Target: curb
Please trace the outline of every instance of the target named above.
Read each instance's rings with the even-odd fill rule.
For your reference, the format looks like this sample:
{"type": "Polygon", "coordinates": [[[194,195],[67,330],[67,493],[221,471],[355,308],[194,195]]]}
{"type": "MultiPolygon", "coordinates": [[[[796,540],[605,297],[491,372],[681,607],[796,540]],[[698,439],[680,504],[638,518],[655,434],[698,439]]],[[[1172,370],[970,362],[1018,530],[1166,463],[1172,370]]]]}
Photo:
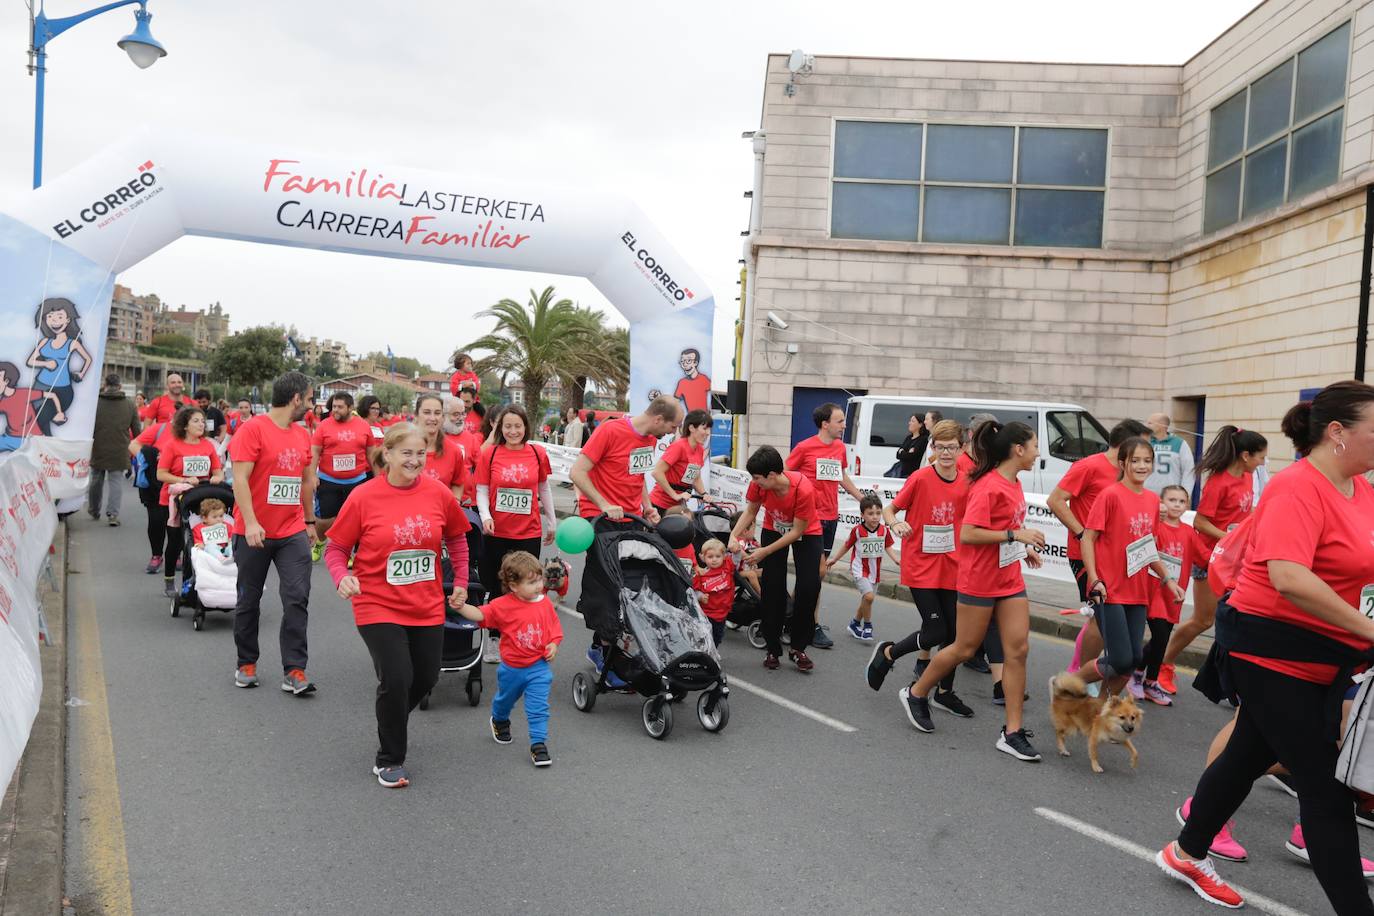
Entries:
{"type": "Polygon", "coordinates": [[[66,589],[67,525],[59,520],[51,559],[58,589],[46,588],[40,602],[50,631],[58,641],[53,645],[43,645],[40,650],[43,684],[40,707],[14,780],[14,830],[0,888],[0,914],[7,916],[57,916],[63,909],[65,803],[65,781],[67,638],[66,589]]]}

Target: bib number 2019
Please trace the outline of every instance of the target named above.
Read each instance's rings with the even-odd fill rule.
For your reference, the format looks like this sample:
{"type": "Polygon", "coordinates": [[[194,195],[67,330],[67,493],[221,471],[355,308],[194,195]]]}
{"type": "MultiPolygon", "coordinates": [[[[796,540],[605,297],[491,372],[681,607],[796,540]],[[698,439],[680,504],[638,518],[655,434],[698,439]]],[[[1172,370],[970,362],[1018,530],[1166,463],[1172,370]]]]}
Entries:
{"type": "Polygon", "coordinates": [[[271,476],[268,483],[268,496],[267,501],[269,505],[288,506],[301,504],[301,479],[297,477],[285,477],[271,476]]]}
{"type": "Polygon", "coordinates": [[[387,583],[400,586],[433,580],[435,572],[435,555],[433,551],[421,550],[408,550],[394,552],[388,556],[387,567],[387,583]]]}

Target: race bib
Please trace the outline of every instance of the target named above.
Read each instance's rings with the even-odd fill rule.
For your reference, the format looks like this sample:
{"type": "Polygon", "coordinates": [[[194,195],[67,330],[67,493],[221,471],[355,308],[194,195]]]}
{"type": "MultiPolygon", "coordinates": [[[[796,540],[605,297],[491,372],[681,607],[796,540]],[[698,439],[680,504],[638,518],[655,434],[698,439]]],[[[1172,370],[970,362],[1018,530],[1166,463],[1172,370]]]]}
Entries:
{"type": "Polygon", "coordinates": [[[347,454],[337,454],[332,457],[332,467],[334,472],[351,472],[356,470],[357,458],[356,453],[349,453],[347,454]]]}
{"type": "Polygon", "coordinates": [[[497,488],[494,510],[499,512],[528,515],[532,512],[533,493],[530,489],[497,488]]]}
{"type": "Polygon", "coordinates": [[[688,464],[683,474],[681,482],[689,485],[694,483],[698,478],[700,471],[700,465],[694,464],[688,464]]]}
{"type": "Polygon", "coordinates": [[[1018,562],[1027,556],[1027,550],[1026,545],[1018,541],[999,543],[999,568],[1003,568],[1018,562]]]}
{"type": "Polygon", "coordinates": [[[270,476],[269,481],[267,501],[268,505],[284,506],[292,506],[299,505],[301,501],[301,477],[270,476]]]}
{"type": "Polygon", "coordinates": [[[434,551],[417,549],[394,551],[387,558],[386,579],[389,585],[400,586],[435,580],[436,559],[434,551]]]}
{"type": "Polygon", "coordinates": [[[1169,577],[1176,581],[1181,581],[1182,573],[1182,562],[1181,558],[1171,556],[1165,553],[1160,553],[1158,557],[1164,564],[1169,577]]]}
{"type": "Polygon", "coordinates": [[[384,437],[384,433],[382,428],[378,426],[371,426],[370,428],[372,437],[378,440],[382,440],[384,437]]]}
{"type": "Polygon", "coordinates": [[[229,538],[227,525],[222,523],[211,526],[207,526],[202,529],[202,542],[208,545],[228,543],[229,538]]]}
{"type": "Polygon", "coordinates": [[[946,554],[955,552],[954,527],[952,524],[943,526],[929,525],[923,526],[922,552],[929,554],[946,554]]]}
{"type": "Polygon", "coordinates": [[[790,532],[792,525],[792,521],[785,521],[773,520],[773,530],[780,535],[784,535],[790,532]]]}
{"type": "Polygon", "coordinates": [[[695,575],[695,561],[684,558],[679,558],[680,561],[684,568],[684,570],[689,577],[695,575]]]}
{"type": "Polygon", "coordinates": [[[1125,551],[1126,571],[1128,578],[1135,575],[1158,558],[1156,544],[1153,534],[1148,534],[1128,544],[1125,551]]]}
{"type": "Polygon", "coordinates": [[[633,475],[642,475],[648,473],[654,465],[654,449],[650,447],[642,447],[631,450],[628,457],[628,472],[633,475]]]}
{"type": "Polygon", "coordinates": [[[213,420],[207,418],[205,421],[205,428],[207,433],[212,433],[215,428],[215,424],[213,420]]]}
{"type": "Polygon", "coordinates": [[[182,460],[182,476],[191,477],[209,477],[211,470],[211,459],[207,456],[185,456],[182,460]]]}
{"type": "Polygon", "coordinates": [[[861,537],[856,540],[856,549],[860,558],[867,559],[881,558],[884,554],[885,548],[885,539],[881,537],[861,537]]]}
{"type": "Polygon", "coordinates": [[[839,459],[816,458],[816,477],[817,481],[837,482],[841,480],[842,470],[839,459]]]}
{"type": "Polygon", "coordinates": [[[1360,594],[1360,610],[1367,617],[1374,619],[1374,584],[1370,584],[1363,587],[1360,594]]]}

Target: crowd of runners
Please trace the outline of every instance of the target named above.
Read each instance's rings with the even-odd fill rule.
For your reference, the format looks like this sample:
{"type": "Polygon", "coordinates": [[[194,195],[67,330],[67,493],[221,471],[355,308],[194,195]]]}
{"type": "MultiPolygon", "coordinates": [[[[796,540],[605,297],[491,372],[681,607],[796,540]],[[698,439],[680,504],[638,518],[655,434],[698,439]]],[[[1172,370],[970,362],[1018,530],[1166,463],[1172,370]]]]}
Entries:
{"type": "MultiPolygon", "coordinates": [[[[1197,789],[1177,812],[1182,831],[1158,855],[1159,866],[1210,902],[1239,907],[1241,898],[1214,869],[1211,858],[1245,859],[1228,825],[1254,782],[1269,774],[1298,797],[1299,815],[1287,848],[1310,863],[1338,913],[1374,912],[1364,881],[1374,865],[1360,859],[1355,823],[1374,826],[1374,799],[1353,793],[1334,777],[1342,715],[1374,642],[1374,415],[1374,386],[1341,381],[1292,408],[1281,425],[1299,460],[1266,480],[1267,440],[1252,430],[1223,426],[1196,464],[1164,415],[1117,423],[1104,453],[1078,461],[1048,496],[1048,507],[1069,532],[1069,560],[1088,619],[1079,635],[1071,670],[1103,697],[1120,694],[1168,707],[1178,691],[1172,663],[1199,634],[1218,624],[1215,646],[1199,678],[1211,699],[1235,705],[1235,718],[1214,741],[1197,789]],[[1193,503],[1195,475],[1201,487],[1191,525],[1182,520],[1193,503]],[[1180,620],[1190,585],[1193,612],[1180,620]]],[[[388,417],[375,398],[333,394],[312,423],[313,383],[298,372],[277,379],[263,413],[248,404],[212,406],[207,392],[186,397],[180,378],[169,377],[166,392],[140,406],[145,426],[128,446],[148,520],[149,574],[161,572],[169,597],[178,589],[178,494],[207,481],[232,483],[232,520],[197,529],[196,543],[216,543],[237,565],[234,684],[258,686],[260,604],[269,566],[279,579],[281,689],[297,697],[311,693],[307,633],[312,563],[323,558],[339,596],[349,602],[378,674],[376,777],[386,787],[406,786],[406,719],[436,682],[446,609],[504,634],[494,642],[499,684],[489,721],[494,741],[511,743],[511,708],[523,697],[533,764],[547,767],[551,666],[564,636],[539,557],[555,536],[553,470],[529,417],[519,405],[484,405],[470,364],[458,366],[452,395],[421,394],[404,416],[388,417]],[[468,605],[464,576],[444,577],[473,564],[487,601],[468,605]],[[482,531],[480,556],[471,554],[469,531],[482,531]]],[[[896,498],[886,505],[849,477],[842,408],[826,403],[813,414],[817,433],[784,453],[763,445],[746,458],[750,484],[728,536],[684,557],[719,644],[737,574],[759,589],[764,669],[815,670],[812,650],[832,643],[815,615],[824,575],[842,565],[857,588],[848,636],[874,645],[862,676],[876,692],[902,657],[916,655],[914,672],[897,690],[901,710],[918,733],[935,731],[934,709],[965,720],[976,715],[953,689],[961,665],[992,671],[1003,718],[993,746],[1018,761],[1041,761],[1024,722],[1030,611],[1022,569],[1041,565],[1045,536],[1026,522],[1026,501],[1018,476],[1038,461],[1037,434],[1024,424],[975,415],[969,429],[936,413],[915,416],[899,462],[908,475],[896,498]],[[873,606],[885,559],[911,594],[921,627],[899,638],[876,638],[873,606]],[[859,502],[860,522],[837,544],[840,489],[859,502]]],[[[711,416],[661,396],[640,413],[602,421],[587,437],[569,472],[580,517],[615,521],[634,513],[651,523],[707,497],[703,481],[711,416]]],[[[593,634],[585,654],[601,670],[611,647],[593,634]]]]}

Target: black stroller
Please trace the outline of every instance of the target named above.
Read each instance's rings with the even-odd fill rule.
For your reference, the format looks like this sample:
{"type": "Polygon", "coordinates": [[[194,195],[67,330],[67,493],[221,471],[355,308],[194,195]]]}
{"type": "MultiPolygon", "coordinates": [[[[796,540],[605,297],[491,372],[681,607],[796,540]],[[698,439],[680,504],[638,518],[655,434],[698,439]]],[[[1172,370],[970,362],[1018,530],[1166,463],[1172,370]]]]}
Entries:
{"type": "MultiPolygon", "coordinates": [[[[182,580],[170,602],[170,615],[175,618],[180,616],[182,609],[191,608],[193,630],[202,631],[207,611],[213,610],[232,613],[236,605],[236,582],[231,584],[227,577],[237,575],[231,556],[226,564],[222,562],[215,564],[217,582],[198,583],[192,551],[193,541],[191,516],[200,514],[201,502],[213,497],[226,505],[226,522],[232,530],[232,512],[235,503],[232,488],[223,484],[200,484],[177,496],[177,509],[183,541],[182,580]]],[[[168,537],[175,536],[169,529],[168,537]]]]}
{"type": "Polygon", "coordinates": [[[600,645],[609,647],[600,675],[577,672],[572,681],[573,702],[580,711],[591,712],[599,695],[617,690],[607,683],[612,672],[627,684],[620,692],[643,695],[642,722],[649,736],[662,741],[673,727],[673,704],[698,690],[697,715],[704,730],[720,733],[729,721],[728,686],[705,618],[700,611],[688,577],[671,547],[642,517],[630,516],[622,523],[599,516],[593,520],[595,536],[587,557],[579,608],[600,645]]]}
{"type": "MultiPolygon", "coordinates": [[[[440,668],[441,673],[466,673],[464,688],[468,705],[475,708],[480,703],[483,689],[481,660],[487,637],[485,629],[478,623],[464,618],[446,605],[440,668]]],[[[481,521],[475,510],[464,508],[471,526],[467,538],[469,554],[469,568],[467,572],[468,604],[484,604],[486,593],[478,575],[478,560],[482,547],[482,534],[481,521]]],[[[446,550],[441,563],[445,598],[452,594],[455,579],[446,550]]],[[[420,700],[419,709],[429,709],[433,689],[420,700]]]]}
{"type": "MultiPolygon", "coordinates": [[[[751,645],[760,650],[766,648],[766,642],[761,632],[761,597],[750,582],[736,570],[734,579],[735,589],[731,611],[726,619],[727,628],[744,631],[751,645]]],[[[707,505],[694,512],[694,544],[699,556],[702,545],[713,538],[727,543],[738,515],[718,506],[707,505]]],[[[791,642],[785,627],[783,641],[791,642]]],[[[788,613],[790,618],[791,601],[789,596],[788,613]]]]}

